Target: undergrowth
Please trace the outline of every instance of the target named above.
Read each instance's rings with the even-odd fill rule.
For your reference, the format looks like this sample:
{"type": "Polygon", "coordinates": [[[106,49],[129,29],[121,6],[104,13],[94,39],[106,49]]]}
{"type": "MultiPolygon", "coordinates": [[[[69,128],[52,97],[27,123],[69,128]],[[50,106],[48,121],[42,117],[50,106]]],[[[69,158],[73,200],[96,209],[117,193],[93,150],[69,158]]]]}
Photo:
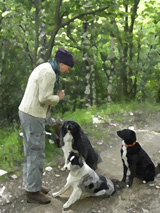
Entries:
{"type": "Polygon", "coordinates": [[[9,128],[4,128],[6,129],[0,130],[0,169],[3,169],[9,171],[7,172],[11,172],[13,167],[13,166],[17,166],[19,163],[23,158],[23,146],[17,139],[18,134],[18,130],[9,128]]]}
{"type": "MultiPolygon", "coordinates": [[[[139,104],[134,102],[128,104],[124,103],[105,105],[98,107],[92,107],[88,109],[79,109],[74,112],[67,112],[62,115],[60,114],[56,116],[64,120],[73,120],[77,122],[81,125],[83,129],[88,131],[88,128],[92,127],[93,123],[93,119],[96,117],[101,120],[101,119],[106,122],[117,121],[123,121],[123,115],[130,112],[146,113],[147,114],[154,112],[155,114],[159,109],[159,105],[150,103],[143,103],[139,104]]],[[[0,168],[8,172],[14,172],[23,162],[23,141],[18,139],[18,135],[21,131],[20,126],[19,128],[15,122],[13,127],[5,127],[1,128],[0,133],[0,168]]],[[[54,145],[48,143],[46,146],[46,165],[50,165],[50,162],[54,162],[54,160],[60,153],[59,148],[54,145]]],[[[93,136],[100,139],[101,133],[95,131],[91,131],[93,136]]]]}
{"type": "Polygon", "coordinates": [[[67,112],[59,116],[64,120],[73,120],[77,122],[81,125],[86,125],[91,124],[93,123],[93,119],[96,117],[106,122],[117,121],[122,121],[124,117],[123,116],[124,114],[134,112],[146,114],[159,111],[159,104],[147,103],[146,102],[140,103],[135,102],[132,102],[128,103],[120,103],[105,105],[103,105],[99,107],[94,106],[88,109],[78,109],[74,112],[67,112]]]}

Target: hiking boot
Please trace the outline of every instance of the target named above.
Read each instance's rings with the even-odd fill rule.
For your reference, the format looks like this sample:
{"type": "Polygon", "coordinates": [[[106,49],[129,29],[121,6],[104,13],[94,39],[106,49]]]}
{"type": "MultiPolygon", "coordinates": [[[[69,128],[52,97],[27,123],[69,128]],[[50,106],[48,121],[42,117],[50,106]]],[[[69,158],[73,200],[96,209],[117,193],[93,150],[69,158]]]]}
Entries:
{"type": "Polygon", "coordinates": [[[49,191],[50,190],[42,186],[41,188],[41,192],[45,193],[43,194],[48,194],[49,191]]]}
{"type": "Polygon", "coordinates": [[[51,201],[50,197],[46,196],[45,194],[40,191],[41,192],[28,192],[26,191],[27,202],[29,203],[33,203],[46,204],[50,203],[51,201]]]}

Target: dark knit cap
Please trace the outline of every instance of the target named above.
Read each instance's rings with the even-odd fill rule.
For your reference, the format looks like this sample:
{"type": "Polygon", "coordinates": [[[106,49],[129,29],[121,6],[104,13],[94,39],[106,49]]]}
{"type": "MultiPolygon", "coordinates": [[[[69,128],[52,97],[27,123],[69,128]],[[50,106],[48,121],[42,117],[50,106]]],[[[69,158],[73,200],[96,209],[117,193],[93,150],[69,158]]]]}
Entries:
{"type": "Polygon", "coordinates": [[[58,49],[55,55],[55,61],[60,62],[71,67],[75,66],[74,65],[74,60],[72,55],[71,54],[71,53],[64,49],[60,48],[61,49],[58,49]]]}

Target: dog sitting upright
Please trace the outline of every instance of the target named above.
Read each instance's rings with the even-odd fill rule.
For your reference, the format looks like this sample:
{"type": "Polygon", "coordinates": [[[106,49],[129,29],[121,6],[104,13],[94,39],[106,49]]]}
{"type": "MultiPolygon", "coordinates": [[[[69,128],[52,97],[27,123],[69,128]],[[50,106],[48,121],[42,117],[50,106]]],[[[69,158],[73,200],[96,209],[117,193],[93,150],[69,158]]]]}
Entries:
{"type": "Polygon", "coordinates": [[[114,185],[111,180],[103,176],[99,176],[95,171],[88,166],[82,158],[77,153],[71,152],[68,158],[69,163],[67,164],[66,168],[69,172],[70,170],[68,177],[67,176],[67,181],[64,187],[59,191],[52,194],[55,197],[59,196],[65,192],[72,186],[73,190],[68,200],[63,206],[63,208],[67,208],[77,201],[78,200],[83,197],[100,196],[105,195],[109,196],[113,194],[114,190],[114,185]]]}
{"type": "Polygon", "coordinates": [[[88,138],[85,134],[81,128],[79,124],[74,121],[68,120],[69,121],[65,121],[62,126],[60,132],[60,144],[64,153],[65,160],[65,164],[62,170],[64,170],[66,166],[68,157],[70,152],[72,151],[76,151],[81,154],[81,155],[85,160],[88,165],[93,169],[96,170],[98,162],[100,159],[99,155],[96,153],[90,142],[88,138]]]}
{"type": "Polygon", "coordinates": [[[129,129],[124,129],[120,131],[117,131],[117,135],[122,139],[121,156],[123,164],[123,176],[122,181],[126,183],[127,173],[128,169],[130,171],[129,178],[127,185],[127,187],[131,187],[133,182],[133,179],[136,177],[140,179],[145,183],[151,181],[153,181],[155,177],[160,171],[160,163],[155,169],[155,166],[151,159],[148,155],[142,148],[138,142],[136,142],[136,133],[133,131],[129,129]]]}

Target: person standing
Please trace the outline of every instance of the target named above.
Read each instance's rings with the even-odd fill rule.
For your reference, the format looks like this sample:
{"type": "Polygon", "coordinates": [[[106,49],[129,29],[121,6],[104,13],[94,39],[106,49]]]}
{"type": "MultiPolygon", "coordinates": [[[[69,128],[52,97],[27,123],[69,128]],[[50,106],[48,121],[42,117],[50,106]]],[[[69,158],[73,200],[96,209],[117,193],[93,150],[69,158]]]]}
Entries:
{"type": "Polygon", "coordinates": [[[65,74],[69,73],[69,71],[74,65],[74,59],[71,53],[66,50],[61,48],[56,51],[54,60],[52,61],[43,63],[37,66],[32,72],[29,77],[25,92],[19,107],[19,116],[23,134],[24,148],[24,154],[23,179],[23,183],[27,199],[27,202],[36,202],[42,204],[48,204],[51,200],[49,196],[47,196],[48,190],[42,186],[42,181],[43,169],[45,158],[45,122],[51,106],[59,103],[59,101],[63,99],[65,95],[65,91],[61,90],[57,95],[54,94],[54,90],[59,80],[59,76],[65,74]]]}

